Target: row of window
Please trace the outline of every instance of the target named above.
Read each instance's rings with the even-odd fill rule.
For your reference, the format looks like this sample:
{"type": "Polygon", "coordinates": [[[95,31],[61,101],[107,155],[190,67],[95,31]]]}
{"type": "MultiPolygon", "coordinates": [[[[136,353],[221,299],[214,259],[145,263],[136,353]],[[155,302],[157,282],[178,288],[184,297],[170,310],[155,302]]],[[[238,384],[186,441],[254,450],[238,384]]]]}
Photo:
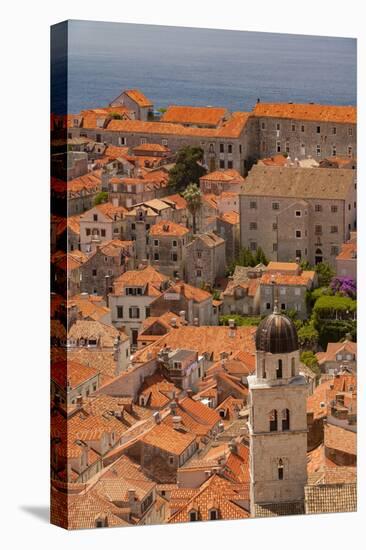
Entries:
{"type": "MultiPolygon", "coordinates": [[[[320,134],[321,132],[321,125],[320,127],[319,125],[314,127],[315,133],[320,134]]],[[[291,131],[296,133],[297,129],[297,125],[293,123],[292,125],[291,123],[291,131]]],[[[306,129],[306,127],[303,123],[299,126],[301,132],[304,133],[306,129]]],[[[337,127],[332,127],[331,131],[332,135],[337,135],[337,127]]],[[[348,131],[348,136],[353,136],[353,128],[349,126],[348,131]]],[[[276,123],[276,130],[278,133],[281,129],[281,125],[280,123],[276,123]]],[[[266,123],[262,121],[261,125],[261,129],[264,130],[266,129],[266,123]]]]}
{"type": "MultiPolygon", "coordinates": [[[[320,225],[315,225],[315,235],[322,235],[323,233],[323,227],[320,225]]],[[[258,226],[257,222],[250,222],[249,225],[249,230],[257,230],[258,226]]],[[[337,225],[334,225],[330,226],[330,233],[334,234],[339,232],[338,231],[338,227],[337,225]]],[[[302,230],[296,229],[295,232],[295,238],[299,238],[298,239],[302,238],[303,234],[302,235],[302,230]]],[[[275,222],[272,226],[273,230],[277,230],[277,225],[275,222]]],[[[307,232],[305,229],[304,234],[305,238],[307,236],[307,232]]]]}
{"type": "MultiPolygon", "coordinates": [[[[127,145],[127,138],[123,136],[119,136],[118,139],[118,145],[123,146],[127,145]]],[[[226,149],[228,154],[232,154],[233,152],[233,145],[231,144],[227,144],[226,149]]],[[[225,144],[220,142],[219,147],[219,152],[224,154],[225,150],[225,144]]],[[[209,152],[211,153],[215,152],[215,144],[210,142],[209,147],[209,152]]],[[[147,143],[148,143],[147,138],[141,136],[140,140],[140,144],[143,145],[147,143]]],[[[161,139],[161,143],[162,145],[167,147],[168,145],[168,140],[166,139],[161,139]]],[[[202,145],[204,145],[204,142],[202,142],[202,145]]],[[[240,153],[241,151],[241,145],[240,147],[240,153]]]]}
{"type": "MultiPolygon", "coordinates": [[[[333,256],[337,256],[339,253],[339,247],[335,245],[334,245],[330,247],[330,254],[333,256]]],[[[249,247],[251,251],[257,251],[258,247],[258,245],[256,241],[250,241],[249,243],[249,247]]],[[[299,249],[295,251],[295,258],[297,258],[301,259],[302,257],[302,251],[299,249]]],[[[272,252],[277,252],[278,248],[278,243],[273,243],[272,248],[272,252]]],[[[306,257],[308,253],[308,251],[306,247],[304,253],[306,257]]],[[[318,252],[316,252],[316,255],[318,255],[318,252]]]]}
{"type": "MultiPolygon", "coordinates": [[[[178,261],[178,254],[172,251],[170,255],[171,261],[176,262],[178,261]]],[[[156,251],[153,255],[153,257],[155,261],[159,261],[160,259],[160,254],[157,252],[156,251]]]]}
{"type": "MultiPolygon", "coordinates": [[[[292,304],[291,307],[291,309],[293,309],[298,312],[302,311],[301,310],[301,304],[292,304]]],[[[272,311],[273,307],[271,303],[270,302],[266,302],[265,307],[266,310],[271,311],[272,311]]],[[[288,309],[286,303],[281,303],[280,306],[281,310],[285,312],[288,309]]],[[[296,290],[298,290],[297,288],[296,290]]]]}
{"type": "MultiPolygon", "coordinates": [[[[265,295],[269,296],[272,295],[273,289],[272,285],[271,287],[269,286],[270,287],[265,287],[265,295]]],[[[279,290],[280,295],[286,295],[287,291],[286,287],[281,286],[280,285],[279,290]]],[[[294,290],[294,294],[299,296],[300,294],[301,296],[301,289],[299,288],[295,288],[294,290]]]]}
{"type": "MultiPolygon", "coordinates": [[[[257,201],[253,200],[252,199],[249,203],[249,208],[252,209],[257,209],[258,207],[257,201]]],[[[314,207],[315,212],[323,212],[324,208],[322,204],[315,204],[314,207]]],[[[273,202],[272,203],[272,210],[279,210],[280,208],[280,203],[277,201],[273,202]]],[[[338,211],[338,205],[330,205],[330,212],[333,213],[337,213],[338,211]]],[[[302,216],[302,214],[301,210],[295,210],[294,214],[297,218],[302,216]]],[[[349,202],[348,206],[348,210],[351,210],[352,206],[349,202]]],[[[353,205],[355,209],[356,207],[356,203],[355,201],[353,205]]],[[[307,211],[305,211],[306,215],[307,211]]]]}
{"type": "MultiPolygon", "coordinates": [[[[128,315],[129,319],[139,319],[140,317],[140,308],[136,306],[132,306],[128,308],[128,315]]],[[[122,306],[117,306],[116,309],[117,319],[123,319],[124,315],[124,307],[122,306]]],[[[146,318],[150,316],[150,309],[149,307],[145,307],[145,316],[146,318]]]]}

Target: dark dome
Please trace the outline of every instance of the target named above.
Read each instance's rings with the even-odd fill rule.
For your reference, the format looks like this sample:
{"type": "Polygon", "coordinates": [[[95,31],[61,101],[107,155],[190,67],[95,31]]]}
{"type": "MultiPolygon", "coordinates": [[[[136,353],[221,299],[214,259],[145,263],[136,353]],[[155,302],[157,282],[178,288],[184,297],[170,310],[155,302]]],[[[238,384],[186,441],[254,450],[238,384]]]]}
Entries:
{"type": "Polygon", "coordinates": [[[295,326],[291,319],[284,315],[275,311],[263,319],[259,325],[256,332],[256,349],[262,351],[268,352],[273,354],[288,353],[295,351],[299,349],[297,333],[295,326]]]}

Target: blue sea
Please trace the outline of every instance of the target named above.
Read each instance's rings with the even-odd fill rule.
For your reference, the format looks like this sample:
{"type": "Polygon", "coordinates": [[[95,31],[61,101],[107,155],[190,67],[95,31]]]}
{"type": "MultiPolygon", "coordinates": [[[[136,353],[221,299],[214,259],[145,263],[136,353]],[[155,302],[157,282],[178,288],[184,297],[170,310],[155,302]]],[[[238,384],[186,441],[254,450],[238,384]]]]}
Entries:
{"type": "MultiPolygon", "coordinates": [[[[258,98],[266,102],[313,102],[335,104],[356,104],[356,39],[219,30],[81,21],[69,21],[68,39],[69,43],[68,74],[68,113],[75,113],[83,109],[104,106],[113,99],[124,89],[139,88],[153,101],[156,109],[171,104],[204,105],[224,106],[231,110],[251,110],[258,98]]],[[[62,111],[57,85],[57,69],[52,109],[57,112],[62,111]]]]}

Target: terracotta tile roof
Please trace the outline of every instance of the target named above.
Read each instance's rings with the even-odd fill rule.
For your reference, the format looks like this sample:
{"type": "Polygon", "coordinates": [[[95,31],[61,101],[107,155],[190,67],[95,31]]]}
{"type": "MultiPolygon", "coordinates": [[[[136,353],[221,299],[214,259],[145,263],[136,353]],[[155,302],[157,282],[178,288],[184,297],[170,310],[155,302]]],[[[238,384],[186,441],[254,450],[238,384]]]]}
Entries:
{"type": "Polygon", "coordinates": [[[313,413],[314,419],[316,419],[327,416],[327,405],[329,400],[328,395],[333,382],[332,380],[327,380],[327,381],[320,383],[315,389],[313,393],[307,399],[307,413],[313,413]]]}
{"type": "Polygon", "coordinates": [[[196,435],[186,432],[180,432],[163,423],[157,425],[142,438],[142,441],[147,444],[161,449],[174,455],[180,456],[196,439],[196,435]]]}
{"type": "Polygon", "coordinates": [[[295,262],[282,262],[270,261],[267,266],[266,270],[269,271],[283,271],[297,273],[299,270],[299,265],[295,262]]]}
{"type": "Polygon", "coordinates": [[[295,286],[302,286],[311,287],[315,277],[315,271],[302,271],[300,275],[287,275],[280,273],[267,272],[263,274],[260,280],[260,285],[269,285],[274,283],[278,285],[295,286]]]}
{"type": "Polygon", "coordinates": [[[120,338],[121,342],[128,341],[129,337],[112,326],[104,324],[98,321],[86,320],[77,320],[70,328],[68,332],[68,339],[73,340],[78,340],[82,339],[86,340],[95,339],[98,343],[98,347],[105,348],[113,348],[116,338],[120,338]]]}
{"type": "Polygon", "coordinates": [[[357,511],[357,487],[355,483],[343,483],[339,484],[331,484],[309,485],[305,486],[305,506],[307,514],[332,513],[341,512],[353,512],[357,511]]]}
{"type": "Polygon", "coordinates": [[[73,361],[60,361],[51,365],[51,379],[65,390],[67,381],[72,390],[85,382],[98,375],[98,372],[95,368],[89,367],[73,361]]]}
{"type": "Polygon", "coordinates": [[[187,208],[187,202],[181,195],[177,194],[163,197],[161,200],[170,204],[170,203],[174,204],[176,209],[178,210],[187,208]]]}
{"type": "Polygon", "coordinates": [[[143,286],[147,285],[147,291],[148,295],[159,296],[162,283],[166,282],[169,278],[164,275],[149,265],[140,269],[127,271],[117,278],[114,283],[114,290],[113,294],[117,295],[121,294],[126,286],[143,286]]]}
{"type": "Polygon", "coordinates": [[[108,145],[106,149],[104,154],[109,158],[111,159],[124,158],[128,156],[129,148],[127,147],[123,147],[111,145],[108,145]]]}
{"type": "Polygon", "coordinates": [[[219,236],[212,232],[206,232],[208,233],[201,234],[197,236],[195,240],[198,241],[198,240],[210,248],[215,248],[213,247],[219,246],[225,243],[225,240],[223,239],[219,236]]]}
{"type": "Polygon", "coordinates": [[[169,519],[169,523],[185,522],[190,521],[190,512],[194,511],[198,514],[197,521],[203,521],[210,520],[210,511],[214,509],[218,515],[217,519],[242,519],[250,517],[250,513],[240,505],[243,499],[248,499],[248,491],[245,485],[233,483],[217,475],[213,475],[192,495],[193,490],[181,489],[172,492],[171,499],[171,509],[179,508],[169,519]]]}
{"type": "Polygon", "coordinates": [[[205,125],[210,125],[217,126],[224,118],[227,113],[227,109],[216,107],[199,107],[189,106],[173,105],[168,107],[168,108],[161,118],[161,122],[173,123],[205,125]]]}
{"type": "Polygon", "coordinates": [[[224,170],[218,170],[208,173],[205,175],[200,177],[200,181],[216,182],[217,181],[219,182],[242,183],[246,180],[244,178],[237,170],[231,169],[224,170]]]}
{"type": "Polygon", "coordinates": [[[100,299],[101,298],[93,295],[85,295],[81,294],[72,296],[72,299],[68,300],[68,305],[71,306],[76,305],[78,312],[79,316],[85,318],[89,318],[98,321],[110,313],[110,309],[101,303],[100,299]]]}
{"type": "Polygon", "coordinates": [[[151,101],[139,90],[137,89],[133,89],[129,90],[125,90],[124,92],[128,97],[134,101],[142,108],[148,107],[152,107],[153,105],[151,101]]]}
{"type": "Polygon", "coordinates": [[[161,220],[161,221],[153,225],[148,233],[152,236],[173,236],[180,237],[185,235],[190,232],[188,228],[174,222],[166,220],[161,220]]]}
{"type": "Polygon", "coordinates": [[[89,191],[94,191],[99,189],[101,185],[101,170],[96,170],[77,178],[72,179],[67,182],[62,180],[59,180],[55,178],[51,178],[51,189],[58,193],[62,193],[66,191],[70,194],[78,193],[84,190],[89,191]]]}
{"type": "MultiPolygon", "coordinates": [[[[103,203],[95,206],[96,209],[112,220],[114,220],[116,216],[120,218],[123,218],[125,213],[129,212],[128,211],[125,207],[121,206],[116,206],[109,202],[105,203],[103,203]]],[[[83,218],[83,215],[80,217],[83,218]]]]}
{"type": "Polygon", "coordinates": [[[325,448],[333,449],[339,451],[349,454],[353,455],[357,455],[357,434],[350,430],[345,429],[339,426],[336,426],[327,422],[324,427],[324,442],[325,448]]]}
{"type": "Polygon", "coordinates": [[[196,401],[188,397],[186,397],[178,401],[178,410],[184,411],[187,415],[191,417],[195,422],[202,425],[207,426],[208,430],[207,431],[212,430],[220,420],[220,415],[213,409],[205,405],[199,401],[196,401]]]}
{"type": "Polygon", "coordinates": [[[339,254],[336,258],[336,260],[351,260],[356,261],[357,257],[357,245],[356,241],[351,243],[346,243],[342,244],[341,250],[339,254]]]}
{"type": "Polygon", "coordinates": [[[267,166],[286,166],[288,161],[287,158],[280,154],[269,158],[262,159],[258,162],[267,166]]]}
{"type": "Polygon", "coordinates": [[[85,494],[69,496],[68,517],[68,529],[79,529],[96,528],[96,519],[101,518],[107,521],[108,527],[124,526],[129,525],[128,522],[121,518],[121,510],[116,506],[107,500],[99,496],[95,490],[91,489],[85,494]]]}
{"type": "Polygon", "coordinates": [[[181,390],[172,383],[165,379],[162,374],[156,373],[145,378],[139,392],[139,396],[145,396],[145,406],[154,409],[159,409],[169,404],[172,399],[174,394],[179,394],[181,390]]]}
{"type": "Polygon", "coordinates": [[[166,295],[173,294],[178,294],[184,297],[188,300],[192,300],[196,303],[201,303],[213,297],[209,292],[205,290],[180,281],[175,284],[170,286],[165,293],[166,295]]]}
{"type": "Polygon", "coordinates": [[[311,104],[267,103],[259,102],[255,106],[253,113],[256,117],[263,117],[284,118],[298,120],[304,120],[324,122],[345,123],[356,124],[356,107],[352,106],[342,106],[311,104]]]}
{"type": "Polygon", "coordinates": [[[154,135],[175,135],[190,136],[215,137],[223,137],[234,138],[240,136],[244,128],[251,113],[239,112],[234,112],[227,122],[223,123],[219,128],[197,128],[182,126],[183,125],[164,122],[147,122],[136,120],[111,120],[107,127],[108,131],[115,131],[125,133],[141,133],[154,135]]]}
{"type": "Polygon", "coordinates": [[[219,219],[232,225],[238,225],[240,221],[240,217],[238,212],[232,211],[227,211],[219,216],[219,219]]]}
{"type": "Polygon", "coordinates": [[[354,184],[355,180],[355,171],[346,169],[326,169],[310,168],[306,169],[295,167],[289,167],[283,168],[275,166],[263,166],[257,164],[252,167],[246,180],[245,184],[241,188],[241,196],[266,196],[279,198],[281,197],[301,199],[315,198],[320,199],[332,199],[345,200],[354,184]]]}
{"type": "Polygon", "coordinates": [[[61,323],[61,321],[57,319],[51,319],[51,337],[56,338],[63,340],[66,339],[66,330],[65,326],[61,323]]]}
{"type": "Polygon", "coordinates": [[[78,235],[80,234],[80,216],[78,215],[73,215],[75,216],[70,216],[66,218],[61,218],[60,216],[57,226],[56,232],[57,236],[60,236],[65,230],[70,231],[78,235]]]}
{"type": "Polygon", "coordinates": [[[200,355],[206,352],[213,357],[214,362],[219,360],[221,351],[225,351],[232,353],[243,349],[250,353],[255,353],[254,337],[257,327],[238,327],[233,330],[226,326],[183,326],[161,337],[156,343],[137,351],[134,356],[134,362],[145,362],[147,354],[151,353],[155,357],[162,347],[168,346],[175,350],[181,347],[181,342],[189,342],[190,349],[197,351],[200,355]]]}
{"type": "MultiPolygon", "coordinates": [[[[347,340],[348,341],[332,343],[334,342],[329,342],[327,346],[326,352],[322,352],[317,354],[318,359],[320,365],[328,361],[336,361],[337,354],[343,352],[347,352],[357,357],[357,343],[347,340]]],[[[352,377],[349,383],[355,387],[356,385],[356,381],[355,377],[352,377]]]]}
{"type": "Polygon", "coordinates": [[[136,146],[131,149],[135,152],[139,151],[150,152],[168,153],[170,150],[165,146],[161,144],[157,143],[145,143],[136,146]]]}

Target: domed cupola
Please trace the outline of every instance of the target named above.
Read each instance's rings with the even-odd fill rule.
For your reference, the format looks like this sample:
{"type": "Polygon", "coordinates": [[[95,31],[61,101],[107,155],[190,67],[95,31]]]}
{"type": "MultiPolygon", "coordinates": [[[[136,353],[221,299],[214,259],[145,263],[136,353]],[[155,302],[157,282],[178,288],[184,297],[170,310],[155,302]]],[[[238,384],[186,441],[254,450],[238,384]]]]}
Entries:
{"type": "Polygon", "coordinates": [[[278,312],[277,306],[275,306],[273,313],[264,318],[259,325],[256,332],[256,347],[257,351],[262,351],[274,354],[290,353],[299,349],[297,333],[296,327],[290,318],[278,312]]]}

